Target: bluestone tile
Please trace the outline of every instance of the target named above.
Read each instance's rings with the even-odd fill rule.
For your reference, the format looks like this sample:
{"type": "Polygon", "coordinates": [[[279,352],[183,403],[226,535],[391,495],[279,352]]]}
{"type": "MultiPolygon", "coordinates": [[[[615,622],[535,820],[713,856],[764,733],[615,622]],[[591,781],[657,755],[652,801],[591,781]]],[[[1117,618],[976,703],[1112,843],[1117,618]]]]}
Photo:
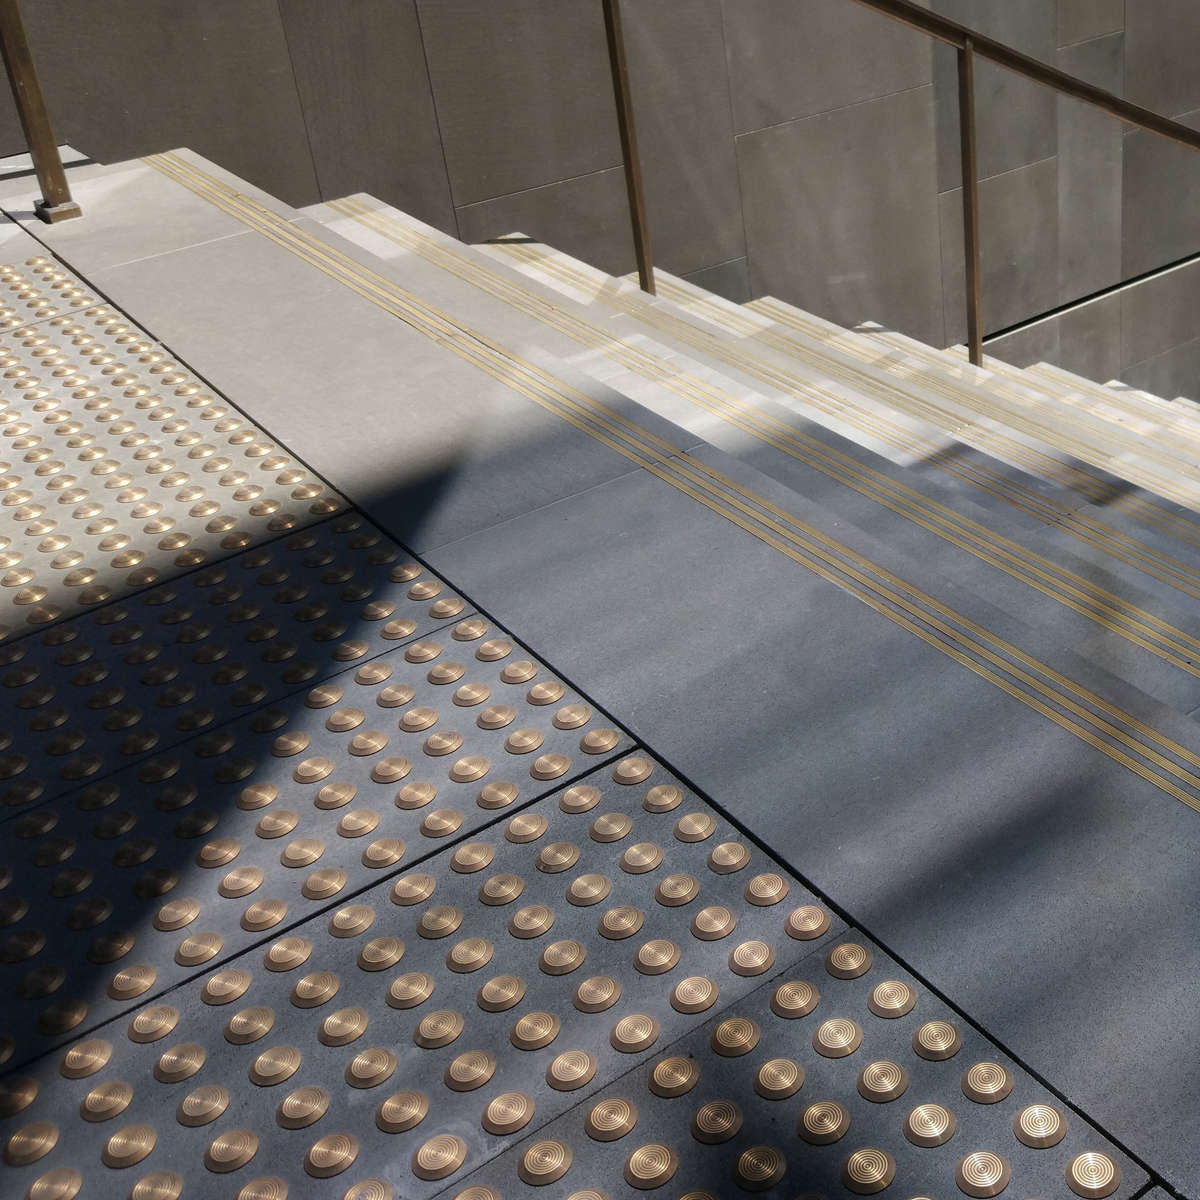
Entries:
{"type": "Polygon", "coordinates": [[[749,276],[748,260],[744,257],[697,270],[683,277],[689,281],[707,290],[737,303],[743,303],[752,298],[749,276]]]}
{"type": "Polygon", "coordinates": [[[1126,0],[1057,0],[1057,44],[1062,47],[1123,30],[1125,26],[1126,0]]]}

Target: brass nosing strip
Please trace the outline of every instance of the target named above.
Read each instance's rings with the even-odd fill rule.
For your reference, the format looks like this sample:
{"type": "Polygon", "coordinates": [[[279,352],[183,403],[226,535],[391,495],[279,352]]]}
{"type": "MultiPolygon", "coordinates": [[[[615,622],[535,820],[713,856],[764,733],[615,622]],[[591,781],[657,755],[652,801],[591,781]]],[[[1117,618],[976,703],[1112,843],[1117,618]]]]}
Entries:
{"type": "Polygon", "coordinates": [[[543,370],[510,354],[476,331],[461,327],[389,280],[287,222],[174,155],[166,154],[144,160],[292,253],[550,411],[824,579],[838,585],[884,616],[1190,807],[1200,812],[1200,778],[1180,763],[1200,768],[1197,754],[827,536],[543,370]]]}
{"type": "Polygon", "coordinates": [[[1200,677],[1200,641],[1110,592],[943,505],[807,435],[745,401],[690,374],[666,369],[654,356],[622,342],[548,302],[357,201],[348,198],[330,203],[330,207],[390,240],[609,357],[864,496],[1155,655],[1188,674],[1200,677]]]}
{"type": "MultiPolygon", "coordinates": [[[[953,455],[879,415],[851,408],[836,413],[826,407],[825,411],[905,452],[911,453],[951,475],[1040,520],[1058,525],[1083,542],[1200,599],[1200,574],[1189,565],[1108,526],[1062,506],[1001,473],[981,466],[960,463],[953,455]]],[[[615,294],[610,290],[597,294],[596,299],[628,313],[768,383],[802,399],[811,400],[811,390],[822,390],[781,369],[755,371],[742,362],[732,360],[725,344],[631,295],[615,294]],[[774,376],[788,376],[781,384],[774,376]]],[[[521,244],[499,244],[505,254],[573,285],[583,279],[566,265],[521,244]]],[[[1158,519],[1143,522],[1167,530],[1182,539],[1200,545],[1200,533],[1186,520],[1155,507],[1158,519]]],[[[1084,497],[1108,503],[1113,497],[1096,495],[1093,490],[1084,497]]],[[[785,353],[792,354],[796,344],[784,339],[785,353]]]]}

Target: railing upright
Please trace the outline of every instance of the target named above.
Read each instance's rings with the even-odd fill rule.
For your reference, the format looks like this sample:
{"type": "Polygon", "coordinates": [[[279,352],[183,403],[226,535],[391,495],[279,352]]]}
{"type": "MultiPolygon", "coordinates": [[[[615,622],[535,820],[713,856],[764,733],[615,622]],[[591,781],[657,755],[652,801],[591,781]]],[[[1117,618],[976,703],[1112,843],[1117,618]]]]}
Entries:
{"type": "Polygon", "coordinates": [[[641,170],[622,30],[619,0],[602,0],[628,200],[640,286],[646,293],[655,294],[656,290],[653,273],[653,263],[645,205],[641,170]]]}
{"type": "Polygon", "coordinates": [[[965,272],[965,299],[967,323],[967,345],[970,363],[981,367],[983,360],[982,290],[974,77],[974,48],[969,38],[957,51],[957,62],[963,213],[965,272]]]}
{"type": "Polygon", "coordinates": [[[18,0],[0,0],[0,48],[22,127],[43,196],[35,205],[36,215],[47,224],[81,216],[80,206],[72,199],[28,43],[18,0]]]}

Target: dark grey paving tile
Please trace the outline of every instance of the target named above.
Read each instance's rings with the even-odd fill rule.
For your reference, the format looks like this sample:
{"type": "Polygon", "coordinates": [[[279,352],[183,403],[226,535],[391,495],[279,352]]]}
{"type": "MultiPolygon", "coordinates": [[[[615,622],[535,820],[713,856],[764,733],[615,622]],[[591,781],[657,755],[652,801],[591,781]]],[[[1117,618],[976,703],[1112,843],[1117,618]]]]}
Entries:
{"type": "Polygon", "coordinates": [[[1126,95],[1131,101],[1172,117],[1200,108],[1200,84],[1196,80],[1192,49],[1200,33],[1200,11],[1186,0],[1139,0],[1125,5],[1126,55],[1126,95]]]}
{"type": "Polygon", "coordinates": [[[1200,398],[1200,339],[1194,338],[1177,345],[1152,358],[1124,366],[1119,374],[1123,381],[1135,387],[1168,399],[1182,396],[1191,399],[1200,398]]]}
{"type": "MultiPolygon", "coordinates": [[[[980,210],[983,313],[984,331],[1001,328],[1050,309],[1058,302],[1057,282],[1045,264],[1056,261],[1059,239],[1057,194],[1058,180],[1057,159],[1050,158],[983,181],[980,186],[980,210]]],[[[946,345],[964,341],[966,331],[961,188],[939,195],[942,247],[941,263],[945,301],[946,345]]]]}
{"type": "Polygon", "coordinates": [[[56,133],[100,161],[115,162],[185,144],[294,204],[313,203],[319,196],[277,0],[221,0],[182,9],[166,21],[156,0],[128,0],[108,10],[103,21],[81,20],[79,7],[65,0],[32,5],[25,16],[56,133]]]}
{"type": "Polygon", "coordinates": [[[955,1168],[969,1154],[984,1150],[1005,1160],[1014,1193],[1067,1197],[1067,1166],[1081,1153],[1102,1153],[1121,1175],[1111,1195],[1128,1200],[1147,1182],[1145,1172],[1061,1102],[858,932],[849,930],[850,942],[828,949],[831,956],[846,944],[868,950],[873,960],[864,975],[849,980],[832,977],[819,950],[658,1053],[654,1065],[636,1067],[579,1106],[493,1159],[464,1182],[507,1196],[531,1197],[540,1193],[521,1167],[535,1144],[551,1141],[568,1147],[572,1157],[561,1186],[569,1188],[591,1181],[609,1196],[630,1200],[642,1193],[627,1183],[626,1164],[643,1146],[662,1146],[675,1156],[668,1186],[676,1195],[738,1194],[735,1188],[771,1196],[844,1194],[843,1163],[867,1146],[888,1156],[894,1174],[887,1186],[907,1195],[956,1195],[955,1168]],[[1064,1131],[1054,1148],[1026,1147],[1013,1132],[1014,1117],[1035,1105],[1052,1110],[1064,1131]],[[849,1128],[833,1143],[812,1146],[796,1133],[805,1115],[832,1103],[843,1107],[849,1128]],[[934,1104],[955,1121],[941,1146],[915,1146],[904,1135],[910,1112],[934,1104]],[[951,1058],[929,1062],[914,1051],[914,1036],[929,1022],[959,1030],[962,1046],[951,1058]],[[854,1022],[862,1036],[858,1047],[842,1057],[827,1057],[814,1049],[818,1030],[826,1022],[854,1022]],[[981,1063],[989,1064],[986,1073],[1012,1088],[1005,1098],[984,1105],[965,1098],[962,1075],[981,1063]],[[740,1159],[757,1147],[782,1167],[781,1178],[750,1188],[738,1172],[740,1159]],[[908,1014],[884,1020],[867,1006],[877,989],[907,991],[916,1004],[908,1014]],[[673,1067],[692,1082],[684,1094],[660,1096],[653,1089],[653,1072],[673,1067]],[[803,1017],[777,1015],[775,996],[815,998],[815,1007],[803,1017]],[[883,1077],[901,1091],[862,1092],[858,1081],[883,1077]],[[762,1085],[763,1076],[788,1081],[775,1095],[762,1085]]]}
{"type": "Polygon", "coordinates": [[[778,0],[723,0],[731,98],[735,132],[744,133],[931,83],[931,42],[921,34],[857,5],[821,0],[801,6],[778,0]]]}
{"type": "Polygon", "coordinates": [[[468,619],[410,638],[360,666],[330,675],[315,689],[288,698],[21,816],[5,827],[5,950],[1,969],[7,996],[0,1036],[24,1060],[154,997],[235,954],[337,903],[494,819],[498,809],[531,801],[630,746],[628,740],[505,633],[468,613],[468,619]]]}
{"type": "MultiPolygon", "coordinates": [[[[1195,252],[1200,242],[1200,222],[1194,198],[1200,194],[1200,153],[1138,129],[1126,134],[1124,151],[1122,271],[1125,277],[1140,274],[1195,252]]],[[[1200,110],[1177,115],[1178,120],[1193,128],[1200,128],[1200,110]]]]}
{"type": "MultiPolygon", "coordinates": [[[[579,687],[624,715],[631,728],[754,828],[769,829],[772,846],[851,913],[1131,1149],[1184,1183],[1191,1168],[1188,1097],[1197,1088],[1194,1061],[1184,1049],[1200,1036],[1200,1019],[1185,1002],[1200,964],[1194,933],[1200,902],[1192,868],[1200,836],[1196,813],[910,637],[898,637],[859,606],[694,508],[656,482],[634,476],[578,502],[568,502],[439,552],[433,562],[497,614],[523,604],[526,630],[579,687]],[[1098,1008],[1100,991],[1122,999],[1098,1008]],[[738,752],[727,749],[736,727],[738,752]]],[[[1178,725],[1158,710],[1150,722],[1188,740],[1178,725]]],[[[1026,634],[1024,643],[1044,657],[1054,649],[1026,634]]],[[[1089,679],[1077,661],[1068,672],[1089,679]]]]}
{"type": "Polygon", "coordinates": [[[419,0],[417,5],[454,204],[461,206],[593,172],[621,163],[601,9],[585,0],[523,0],[502,7],[486,0],[419,0]]]}
{"type": "Polygon", "coordinates": [[[311,0],[283,0],[281,10],[321,196],[329,199],[365,190],[444,230],[455,233],[455,221],[414,0],[370,0],[347,8],[311,0]]]}
{"type": "Polygon", "coordinates": [[[753,297],[750,286],[748,259],[740,258],[693,272],[682,277],[698,286],[737,303],[744,303],[753,297]]]}
{"type": "MultiPolygon", "coordinates": [[[[975,74],[979,178],[987,178],[1054,155],[1057,151],[1056,96],[1051,90],[985,62],[977,62],[975,74]]],[[[946,16],[1053,65],[1057,38],[1055,6],[1040,0],[1014,0],[998,5],[986,0],[937,0],[934,6],[946,16]]],[[[940,192],[961,186],[956,58],[954,49],[940,45],[934,50],[934,79],[936,95],[938,184],[940,192]]]]}
{"type": "Polygon", "coordinates": [[[1125,0],[1057,0],[1057,44],[1062,47],[1123,30],[1125,26],[1125,0]]]}
{"type": "Polygon", "coordinates": [[[622,168],[615,167],[456,209],[461,238],[468,243],[484,242],[518,231],[563,251],[611,274],[625,274],[636,265],[622,168]]]}
{"type": "Polygon", "coordinates": [[[772,294],[847,326],[868,318],[885,322],[931,344],[943,336],[933,134],[932,88],[920,88],[740,136],[738,147],[752,291],[757,295],[772,294]],[[892,181],[888,190],[878,188],[880,177],[892,181]]]}
{"type": "MultiPolygon", "coordinates": [[[[1063,96],[1058,99],[1058,150],[1059,298],[1064,302],[1121,282],[1121,249],[1124,124],[1102,112],[1063,96]]],[[[1115,34],[1059,50],[1057,64],[1061,69],[1120,95],[1123,83],[1123,34],[1115,34]]]]}
{"type": "Polygon", "coordinates": [[[212,1185],[203,1158],[214,1138],[248,1127],[258,1140],[253,1159],[231,1177],[238,1186],[265,1175],[283,1178],[293,1194],[317,1194],[303,1164],[310,1145],[327,1135],[350,1136],[353,1170],[334,1185],[339,1196],[350,1180],[376,1176],[389,1180],[397,1196],[432,1196],[447,1184],[417,1179],[408,1164],[420,1146],[439,1135],[461,1137],[465,1159],[459,1178],[521,1136],[486,1133],[480,1115],[498,1096],[519,1090],[532,1102],[534,1130],[706,1020],[671,1005],[670,994],[682,979],[708,980],[724,1005],[752,992],[764,977],[808,955],[815,942],[787,935],[787,918],[798,909],[823,924],[829,915],[765,853],[743,844],[730,825],[654,761],[638,753],[426,862],[413,873],[365,891],[331,917],[314,917],[279,942],[271,935],[201,984],[199,980],[94,1032],[111,1049],[104,1065],[84,1078],[63,1079],[57,1054],[32,1066],[41,1093],[8,1127],[47,1119],[64,1129],[54,1150],[31,1166],[0,1168],[18,1187],[57,1167],[92,1169],[95,1196],[126,1197],[131,1175],[169,1167],[200,1191],[212,1185]],[[148,1123],[160,1141],[138,1171],[95,1170],[102,1149],[118,1127],[148,1123]],[[298,1136],[275,1117],[285,1095],[304,1085],[324,1088],[329,1110],[298,1136]],[[81,1098],[117,1079],[133,1088],[129,1104],[115,1123],[88,1123],[75,1114],[81,1098]],[[374,1117],[382,1102],[411,1089],[427,1098],[429,1112],[412,1130],[385,1133],[374,1117]],[[228,1106],[214,1123],[191,1126],[175,1119],[174,1106],[198,1085],[224,1087],[228,1106]],[[202,1047],[203,1066],[173,1085],[161,1082],[181,1042],[202,1047]],[[550,1068],[562,1054],[595,1070],[570,1089],[550,1087],[550,1068]],[[602,1011],[583,1011],[571,998],[587,978],[586,994],[604,994],[604,980],[617,980],[619,992],[602,1011]],[[610,1038],[617,1023],[653,1025],[654,1036],[619,1050],[610,1038]],[[544,1023],[552,1028],[541,1047],[520,1049],[509,1035],[544,1023]],[[486,1010],[477,995],[504,992],[506,978],[522,981],[510,1004],[486,1010]],[[759,874],[778,902],[754,906],[742,894],[759,874]],[[720,929],[727,908],[737,926],[726,937],[704,938],[706,909],[720,929]],[[291,1045],[297,1065],[273,1075],[265,1069],[282,1047],[291,1045]],[[404,1000],[427,979],[431,996],[404,1000]],[[267,1010],[272,1031],[255,1023],[267,1010]]]}
{"type": "Polygon", "coordinates": [[[721,0],[663,0],[653,5],[630,5],[622,12],[654,257],[664,268],[680,274],[745,256],[746,252],[727,78],[721,0]]]}
{"type": "Polygon", "coordinates": [[[1195,312],[1200,299],[1200,263],[1190,263],[1124,289],[1119,293],[1122,310],[1122,363],[1130,365],[1160,356],[1175,347],[1194,339],[1198,333],[1195,312]]]}

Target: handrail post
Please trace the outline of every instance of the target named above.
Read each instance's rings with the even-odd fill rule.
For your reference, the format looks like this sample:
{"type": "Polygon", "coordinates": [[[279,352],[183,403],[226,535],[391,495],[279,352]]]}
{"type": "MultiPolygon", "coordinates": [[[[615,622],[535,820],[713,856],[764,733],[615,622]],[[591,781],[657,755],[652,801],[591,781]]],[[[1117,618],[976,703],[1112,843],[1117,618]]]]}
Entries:
{"type": "Polygon", "coordinates": [[[0,48],[25,138],[42,192],[42,199],[35,204],[36,215],[47,224],[82,216],[79,205],[72,199],[27,40],[18,0],[0,0],[0,48]]]}
{"type": "Polygon", "coordinates": [[[640,287],[649,294],[656,293],[649,231],[645,207],[640,160],[638,151],[619,6],[619,0],[602,0],[610,64],[612,75],[627,194],[640,287]]]}
{"type": "Polygon", "coordinates": [[[967,321],[967,347],[970,362],[978,367],[983,364],[982,299],[978,174],[977,165],[973,44],[968,38],[962,47],[957,49],[957,64],[963,207],[965,274],[965,297],[967,321]]]}

